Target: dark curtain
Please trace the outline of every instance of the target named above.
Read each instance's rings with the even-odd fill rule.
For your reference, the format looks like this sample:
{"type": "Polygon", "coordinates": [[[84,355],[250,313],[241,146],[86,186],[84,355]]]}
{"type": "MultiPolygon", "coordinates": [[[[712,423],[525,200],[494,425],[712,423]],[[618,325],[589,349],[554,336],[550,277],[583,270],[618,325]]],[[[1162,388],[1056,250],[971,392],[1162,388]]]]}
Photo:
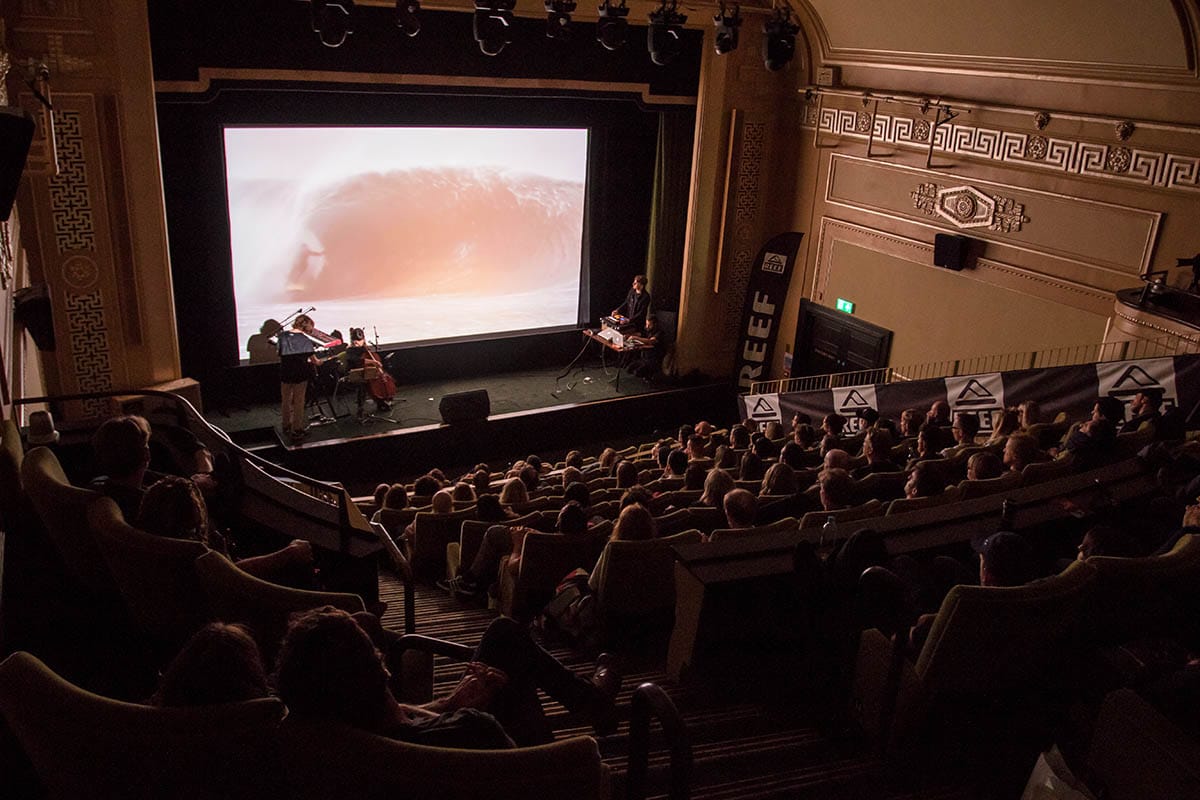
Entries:
{"type": "Polygon", "coordinates": [[[660,112],[646,266],[645,270],[656,309],[674,312],[678,310],[682,283],[684,247],[691,174],[692,149],[695,123],[694,109],[690,108],[685,111],[672,109],[660,112]]]}

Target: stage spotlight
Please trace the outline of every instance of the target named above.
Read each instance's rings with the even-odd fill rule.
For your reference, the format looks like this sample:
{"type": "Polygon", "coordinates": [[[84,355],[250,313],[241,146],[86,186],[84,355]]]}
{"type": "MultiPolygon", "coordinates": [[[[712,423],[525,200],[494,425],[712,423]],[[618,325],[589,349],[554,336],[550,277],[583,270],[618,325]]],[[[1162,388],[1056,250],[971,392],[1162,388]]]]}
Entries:
{"type": "Polygon", "coordinates": [[[339,47],[353,31],[354,0],[311,0],[311,23],[313,31],[317,33],[322,43],[328,47],[339,47]]]}
{"type": "Polygon", "coordinates": [[[628,23],[625,18],[628,14],[629,10],[626,5],[626,0],[622,0],[618,6],[611,5],[610,0],[605,0],[598,8],[599,18],[597,22],[597,39],[607,50],[617,50],[625,44],[628,23]]]}
{"type": "Polygon", "coordinates": [[[572,31],[571,14],[576,10],[577,4],[574,0],[544,0],[544,7],[547,13],[546,37],[553,39],[569,39],[572,31]]]}
{"type": "Polygon", "coordinates": [[[677,0],[660,0],[659,8],[650,13],[647,37],[647,46],[653,63],[657,65],[665,65],[671,62],[680,52],[682,45],[681,34],[683,25],[688,17],[677,12],[677,0]]]}
{"type": "Polygon", "coordinates": [[[396,0],[396,24],[407,37],[415,37],[420,31],[421,27],[420,12],[421,8],[419,0],[396,0]]]}
{"type": "Polygon", "coordinates": [[[515,0],[475,0],[475,8],[473,24],[474,37],[483,53],[490,56],[498,55],[511,40],[513,17],[512,12],[515,6],[515,0]]]}
{"type": "Polygon", "coordinates": [[[790,7],[779,8],[763,25],[764,39],[764,64],[769,71],[779,71],[791,61],[795,52],[795,36],[799,30],[799,26],[790,20],[790,7]]]}
{"type": "Polygon", "coordinates": [[[731,16],[726,14],[725,2],[720,2],[719,7],[719,12],[713,19],[716,30],[715,39],[715,50],[718,55],[725,55],[736,49],[738,45],[739,30],[742,20],[740,16],[740,7],[735,3],[731,16]]]}

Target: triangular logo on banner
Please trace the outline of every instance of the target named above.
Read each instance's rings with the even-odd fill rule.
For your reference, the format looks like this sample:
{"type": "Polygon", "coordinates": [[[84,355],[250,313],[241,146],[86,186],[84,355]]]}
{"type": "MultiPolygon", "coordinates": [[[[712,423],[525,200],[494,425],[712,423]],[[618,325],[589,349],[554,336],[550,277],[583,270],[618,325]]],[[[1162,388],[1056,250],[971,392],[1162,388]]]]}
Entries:
{"type": "Polygon", "coordinates": [[[960,392],[956,400],[955,406],[987,405],[995,403],[996,398],[985,386],[976,379],[970,379],[960,392]]]}
{"type": "Polygon", "coordinates": [[[1133,392],[1152,387],[1160,388],[1159,382],[1145,371],[1142,367],[1135,364],[1128,367],[1114,383],[1112,389],[1118,393],[1133,392]],[[1132,383],[1130,387],[1123,386],[1128,382],[1132,383]]]}
{"type": "Polygon", "coordinates": [[[751,417],[756,419],[763,418],[768,418],[775,419],[778,415],[778,411],[766,397],[762,396],[757,399],[750,411],[751,417]]]}
{"type": "Polygon", "coordinates": [[[871,407],[869,403],[858,390],[851,390],[845,398],[839,411],[843,411],[848,410],[855,411],[859,409],[871,407]]]}
{"type": "Polygon", "coordinates": [[[762,269],[765,271],[781,274],[785,271],[787,262],[787,257],[783,255],[769,252],[765,254],[762,269]]]}

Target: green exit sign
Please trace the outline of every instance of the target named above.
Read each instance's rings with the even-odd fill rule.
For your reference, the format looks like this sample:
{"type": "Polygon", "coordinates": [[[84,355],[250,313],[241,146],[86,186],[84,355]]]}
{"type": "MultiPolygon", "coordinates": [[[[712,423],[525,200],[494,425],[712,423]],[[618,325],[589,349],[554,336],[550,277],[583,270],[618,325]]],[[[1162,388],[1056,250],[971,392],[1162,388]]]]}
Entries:
{"type": "Polygon", "coordinates": [[[850,301],[841,298],[837,298],[836,303],[836,310],[849,314],[853,314],[854,310],[854,303],[850,301]]]}

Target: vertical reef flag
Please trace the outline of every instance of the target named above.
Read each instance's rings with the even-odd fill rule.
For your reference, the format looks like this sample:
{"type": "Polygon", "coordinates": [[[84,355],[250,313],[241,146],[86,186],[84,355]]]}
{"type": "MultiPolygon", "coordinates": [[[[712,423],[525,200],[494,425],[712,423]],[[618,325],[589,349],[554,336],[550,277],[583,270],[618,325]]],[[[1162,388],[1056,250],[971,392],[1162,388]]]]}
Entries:
{"type": "Polygon", "coordinates": [[[803,233],[789,232],[772,237],[760,250],[749,278],[739,333],[735,370],[735,375],[739,389],[748,391],[752,382],[769,379],[770,364],[780,319],[796,257],[803,233]]]}

